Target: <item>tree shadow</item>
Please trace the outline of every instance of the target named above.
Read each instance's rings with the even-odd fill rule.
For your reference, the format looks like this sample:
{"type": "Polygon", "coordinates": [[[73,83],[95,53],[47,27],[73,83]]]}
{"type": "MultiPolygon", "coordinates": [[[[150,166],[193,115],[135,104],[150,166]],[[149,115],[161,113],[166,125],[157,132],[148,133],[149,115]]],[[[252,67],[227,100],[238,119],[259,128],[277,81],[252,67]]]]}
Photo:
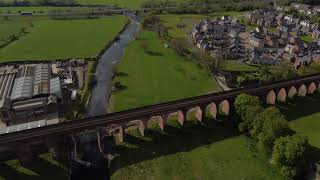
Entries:
{"type": "Polygon", "coordinates": [[[292,121],[305,116],[310,115],[315,113],[320,112],[320,95],[316,94],[314,95],[309,95],[305,97],[297,97],[291,100],[289,100],[285,103],[278,103],[277,106],[286,117],[288,121],[292,121]]]}
{"type": "Polygon", "coordinates": [[[110,176],[118,169],[143,161],[154,158],[179,152],[186,152],[198,147],[206,145],[239,135],[236,121],[231,121],[232,117],[231,115],[229,119],[221,122],[207,118],[201,123],[194,120],[190,121],[186,121],[182,128],[175,123],[170,123],[165,127],[163,132],[159,129],[153,128],[148,130],[145,137],[140,137],[135,135],[129,134],[126,135],[125,142],[118,146],[118,153],[121,154],[112,161],[110,172],[110,176]]]}
{"type": "Polygon", "coordinates": [[[148,50],[147,50],[144,52],[151,56],[163,56],[163,54],[161,53],[148,50]]]}

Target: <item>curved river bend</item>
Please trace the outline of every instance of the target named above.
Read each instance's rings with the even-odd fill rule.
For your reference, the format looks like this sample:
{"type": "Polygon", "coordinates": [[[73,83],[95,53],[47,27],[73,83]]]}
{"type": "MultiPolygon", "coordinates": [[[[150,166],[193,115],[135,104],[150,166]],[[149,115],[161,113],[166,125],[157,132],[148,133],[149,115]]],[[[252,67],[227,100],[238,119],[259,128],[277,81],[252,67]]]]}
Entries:
{"type": "Polygon", "coordinates": [[[112,44],[103,54],[99,60],[96,68],[95,77],[97,82],[95,86],[91,92],[91,100],[89,104],[87,109],[86,116],[87,117],[102,115],[107,113],[107,108],[109,104],[112,86],[113,68],[115,66],[117,66],[122,56],[123,56],[124,50],[129,43],[133,41],[138,34],[140,29],[140,24],[137,16],[130,14],[126,15],[131,19],[125,30],[121,33],[119,37],[120,39],[112,44]]]}

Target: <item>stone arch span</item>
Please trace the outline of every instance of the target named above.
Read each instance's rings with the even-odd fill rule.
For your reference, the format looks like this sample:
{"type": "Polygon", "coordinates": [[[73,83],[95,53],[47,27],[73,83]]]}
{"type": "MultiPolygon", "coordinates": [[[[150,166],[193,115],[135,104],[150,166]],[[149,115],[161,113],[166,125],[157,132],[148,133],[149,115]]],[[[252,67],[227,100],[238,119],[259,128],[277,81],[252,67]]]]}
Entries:
{"type": "Polygon", "coordinates": [[[223,100],[223,101],[219,103],[219,114],[227,116],[228,114],[229,116],[230,110],[230,105],[228,101],[229,100],[223,100]]]}
{"type": "Polygon", "coordinates": [[[301,97],[305,97],[307,93],[308,90],[307,89],[305,84],[302,84],[299,88],[298,92],[298,96],[301,97]]]}
{"type": "Polygon", "coordinates": [[[183,113],[185,112],[181,110],[177,112],[177,122],[182,126],[183,126],[186,118],[186,113],[183,113]]]}
{"type": "Polygon", "coordinates": [[[213,103],[215,102],[211,103],[207,106],[208,112],[211,118],[216,119],[217,119],[217,107],[215,103],[213,103]]]}
{"type": "Polygon", "coordinates": [[[280,102],[285,102],[287,97],[287,93],[285,89],[283,88],[281,88],[278,93],[277,100],[280,102]]]}
{"type": "Polygon", "coordinates": [[[308,94],[312,94],[316,92],[317,88],[316,84],[313,82],[308,86],[308,94]]]}
{"type": "Polygon", "coordinates": [[[293,86],[289,89],[288,96],[290,98],[292,98],[297,95],[297,89],[293,86]]]}
{"type": "Polygon", "coordinates": [[[276,97],[277,99],[276,94],[274,90],[271,90],[267,95],[266,99],[266,103],[270,105],[274,105],[276,101],[276,97]]]}
{"type": "MultiPolygon", "coordinates": [[[[190,117],[190,115],[195,118],[198,122],[201,122],[203,118],[203,112],[204,114],[205,113],[205,109],[204,112],[203,111],[200,106],[197,106],[195,107],[190,108],[186,113],[186,116],[190,117]]],[[[187,120],[186,118],[185,116],[185,120],[187,120]]]]}
{"type": "Polygon", "coordinates": [[[125,126],[129,128],[134,126],[137,127],[138,131],[140,132],[141,136],[144,136],[145,134],[145,129],[147,128],[146,126],[146,122],[145,122],[142,120],[134,120],[129,122],[125,125],[125,126]]]}
{"type": "Polygon", "coordinates": [[[162,116],[153,116],[155,117],[151,117],[147,124],[147,127],[150,128],[156,124],[163,132],[165,124],[164,120],[165,121],[162,116]]]}

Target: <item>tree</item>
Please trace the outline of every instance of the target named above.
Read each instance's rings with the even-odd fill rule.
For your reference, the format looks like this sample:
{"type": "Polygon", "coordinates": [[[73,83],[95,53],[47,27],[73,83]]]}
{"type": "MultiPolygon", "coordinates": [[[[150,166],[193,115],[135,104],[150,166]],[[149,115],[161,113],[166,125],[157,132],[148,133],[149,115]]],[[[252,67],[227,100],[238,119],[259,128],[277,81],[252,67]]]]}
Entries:
{"type": "Polygon", "coordinates": [[[272,75],[270,71],[269,72],[269,67],[267,66],[262,66],[259,70],[259,77],[261,82],[268,82],[272,79],[272,75]]]}
{"type": "Polygon", "coordinates": [[[265,109],[262,116],[263,116],[263,125],[261,128],[261,133],[259,133],[258,138],[260,142],[264,145],[267,151],[271,150],[276,139],[282,136],[291,135],[293,134],[293,130],[290,129],[288,123],[285,118],[283,114],[280,111],[280,110],[275,107],[270,107],[266,109],[265,109]]]}
{"type": "Polygon", "coordinates": [[[144,19],[143,23],[142,23],[144,28],[153,27],[155,25],[160,23],[160,17],[157,15],[152,15],[144,19]]]}
{"type": "Polygon", "coordinates": [[[291,136],[287,136],[278,138],[275,142],[273,148],[272,156],[271,161],[272,164],[278,167],[280,167],[280,172],[284,175],[292,178],[293,177],[299,174],[307,162],[307,155],[309,151],[311,146],[310,145],[307,138],[297,135],[293,135],[291,136]]]}
{"type": "Polygon", "coordinates": [[[251,131],[253,127],[251,126],[255,123],[253,122],[254,120],[256,115],[261,113],[263,110],[262,105],[261,107],[260,101],[258,97],[247,94],[241,94],[237,96],[235,103],[235,107],[237,112],[240,116],[242,121],[243,122],[239,124],[239,130],[242,132],[249,132],[251,131]]]}
{"type": "Polygon", "coordinates": [[[255,106],[261,106],[261,104],[259,98],[259,97],[254,96],[247,94],[243,94],[245,93],[238,95],[235,101],[235,102],[234,106],[235,104],[236,112],[241,116],[239,117],[244,118],[246,113],[250,110],[250,107],[255,106]]]}

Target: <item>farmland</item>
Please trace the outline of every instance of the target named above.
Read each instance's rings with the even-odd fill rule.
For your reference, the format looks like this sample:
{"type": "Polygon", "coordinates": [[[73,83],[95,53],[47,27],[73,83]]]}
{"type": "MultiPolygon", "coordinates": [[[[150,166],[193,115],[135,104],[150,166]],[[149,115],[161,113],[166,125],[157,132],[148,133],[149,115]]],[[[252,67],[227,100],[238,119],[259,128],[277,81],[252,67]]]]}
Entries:
{"type": "Polygon", "coordinates": [[[140,35],[125,51],[124,57],[122,59],[118,71],[127,74],[127,76],[120,76],[115,78],[114,82],[118,82],[122,85],[128,88],[114,93],[113,92],[112,102],[113,106],[111,110],[116,111],[153,104],[163,102],[184,98],[205,94],[210,92],[217,91],[218,87],[215,81],[209,76],[207,72],[203,70],[195,64],[186,60],[182,57],[178,56],[175,51],[164,47],[165,42],[159,39],[156,34],[152,32],[144,31],[140,35]]]}
{"type": "Polygon", "coordinates": [[[49,19],[41,20],[32,20],[33,27],[27,35],[12,43],[4,48],[0,49],[0,62],[13,61],[36,60],[49,60],[71,58],[91,58],[96,57],[103,48],[111,41],[115,38],[119,31],[123,28],[127,21],[126,17],[122,16],[111,16],[102,18],[86,19],[56,20],[49,19]]]}
{"type": "MultiPolygon", "coordinates": [[[[133,9],[136,8],[140,8],[147,0],[55,0],[57,1],[52,1],[57,3],[72,4],[91,5],[106,5],[118,7],[133,9]]],[[[43,1],[40,0],[27,0],[25,1],[35,5],[40,5],[38,4],[43,1]]],[[[13,0],[5,0],[1,3],[12,3],[15,1],[13,0]]],[[[156,0],[156,2],[165,2],[165,0],[156,0]]],[[[175,0],[178,2],[184,2],[187,0],[175,0]]]]}

